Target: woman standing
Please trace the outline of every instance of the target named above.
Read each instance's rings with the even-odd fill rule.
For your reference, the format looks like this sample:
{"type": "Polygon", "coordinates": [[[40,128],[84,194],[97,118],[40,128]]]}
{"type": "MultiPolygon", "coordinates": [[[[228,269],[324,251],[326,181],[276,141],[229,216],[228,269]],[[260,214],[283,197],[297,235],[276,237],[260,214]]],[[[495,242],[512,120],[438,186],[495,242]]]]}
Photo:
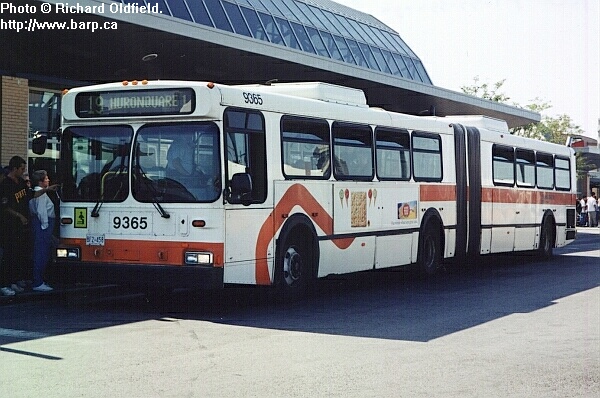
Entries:
{"type": "MultiPolygon", "coordinates": [[[[53,239],[52,235],[54,230],[55,216],[54,204],[47,194],[43,194],[29,201],[29,206],[32,218],[33,246],[33,291],[48,292],[54,289],[46,284],[43,279],[44,273],[49,262],[50,258],[50,252],[53,239]]],[[[32,183],[34,191],[39,191],[44,189],[48,189],[50,182],[49,178],[45,170],[36,170],[31,177],[32,183]]]]}

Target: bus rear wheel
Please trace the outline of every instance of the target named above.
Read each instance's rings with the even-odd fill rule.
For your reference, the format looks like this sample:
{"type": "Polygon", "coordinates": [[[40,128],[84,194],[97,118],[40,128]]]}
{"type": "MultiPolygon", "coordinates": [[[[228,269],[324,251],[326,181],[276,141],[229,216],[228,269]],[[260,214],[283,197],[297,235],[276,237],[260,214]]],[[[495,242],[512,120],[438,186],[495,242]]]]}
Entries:
{"type": "Polygon", "coordinates": [[[541,230],[540,239],[540,243],[538,249],[538,255],[543,259],[547,259],[551,258],[553,254],[554,240],[554,236],[552,222],[546,220],[543,224],[541,230]]]}
{"type": "Polygon", "coordinates": [[[432,225],[427,225],[421,234],[419,242],[419,248],[417,260],[421,272],[427,275],[432,275],[437,272],[441,265],[441,239],[438,230],[432,225]]]}

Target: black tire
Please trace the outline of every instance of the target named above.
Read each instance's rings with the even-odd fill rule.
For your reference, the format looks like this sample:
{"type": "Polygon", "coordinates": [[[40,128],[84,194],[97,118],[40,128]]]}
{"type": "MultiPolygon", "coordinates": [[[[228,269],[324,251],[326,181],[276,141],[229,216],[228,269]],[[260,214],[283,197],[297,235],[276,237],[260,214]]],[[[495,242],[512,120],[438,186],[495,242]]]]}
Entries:
{"type": "Polygon", "coordinates": [[[305,240],[293,235],[286,239],[280,249],[276,266],[275,283],[278,301],[286,303],[297,301],[306,296],[308,289],[312,282],[312,259],[313,257],[309,249],[309,245],[305,240]]]}
{"type": "Polygon", "coordinates": [[[441,241],[439,232],[439,228],[435,228],[435,223],[426,225],[424,230],[420,233],[418,255],[417,260],[420,271],[424,274],[429,275],[433,275],[438,271],[441,266],[441,241]]]}
{"type": "Polygon", "coordinates": [[[540,239],[538,250],[538,256],[543,259],[548,259],[553,256],[554,240],[554,235],[553,224],[548,220],[543,222],[541,230],[540,239]]]}

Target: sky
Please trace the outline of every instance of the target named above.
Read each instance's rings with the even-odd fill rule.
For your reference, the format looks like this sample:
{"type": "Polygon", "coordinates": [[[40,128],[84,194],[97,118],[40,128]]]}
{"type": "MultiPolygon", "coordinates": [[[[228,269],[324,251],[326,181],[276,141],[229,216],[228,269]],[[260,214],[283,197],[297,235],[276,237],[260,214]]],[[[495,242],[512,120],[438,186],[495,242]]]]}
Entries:
{"type": "Polygon", "coordinates": [[[565,114],[589,136],[597,139],[600,114],[600,0],[350,0],[333,0],[339,3],[372,15],[396,31],[422,61],[435,86],[461,92],[461,87],[475,85],[474,77],[479,77],[479,85],[486,83],[490,86],[505,79],[499,92],[510,97],[509,104],[549,103],[552,107],[541,114],[553,118],[565,114]]]}

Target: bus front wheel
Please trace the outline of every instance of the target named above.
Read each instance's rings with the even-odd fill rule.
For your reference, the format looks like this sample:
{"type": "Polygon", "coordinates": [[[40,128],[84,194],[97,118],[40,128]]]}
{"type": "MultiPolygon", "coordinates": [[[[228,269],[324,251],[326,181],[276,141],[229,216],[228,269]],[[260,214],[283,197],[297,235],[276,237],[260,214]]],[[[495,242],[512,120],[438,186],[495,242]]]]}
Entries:
{"type": "Polygon", "coordinates": [[[289,238],[283,245],[278,260],[276,270],[276,287],[278,299],[285,302],[291,302],[296,301],[304,296],[307,292],[311,279],[311,268],[310,253],[306,244],[289,238]]]}

